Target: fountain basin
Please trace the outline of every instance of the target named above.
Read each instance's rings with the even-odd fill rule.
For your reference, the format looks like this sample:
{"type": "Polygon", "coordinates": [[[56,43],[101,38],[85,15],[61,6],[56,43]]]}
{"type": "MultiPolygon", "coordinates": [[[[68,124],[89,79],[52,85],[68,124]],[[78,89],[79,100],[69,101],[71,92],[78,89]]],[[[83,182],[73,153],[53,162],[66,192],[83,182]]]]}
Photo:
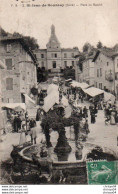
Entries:
{"type": "MultiPolygon", "coordinates": [[[[75,152],[74,154],[73,149],[69,155],[70,155],[66,161],[64,157],[63,156],[63,160],[59,160],[53,148],[48,148],[48,160],[49,158],[51,159],[54,166],[63,166],[67,165],[69,168],[75,166],[83,167],[86,166],[86,161],[91,160],[91,158],[88,158],[88,153],[92,153],[90,152],[97,147],[98,147],[97,145],[88,143],[84,143],[83,154],[81,159],[79,160],[78,161],[75,157],[75,152]]],[[[38,158],[42,158],[40,157],[41,145],[41,144],[38,144],[34,145],[28,146],[22,149],[19,153],[20,156],[26,161],[33,162],[32,157],[33,154],[36,154],[38,158]]],[[[116,160],[117,158],[117,157],[114,151],[106,147],[102,147],[103,153],[106,154],[105,157],[106,158],[102,158],[103,160],[107,160],[107,158],[111,160],[116,160]]]]}

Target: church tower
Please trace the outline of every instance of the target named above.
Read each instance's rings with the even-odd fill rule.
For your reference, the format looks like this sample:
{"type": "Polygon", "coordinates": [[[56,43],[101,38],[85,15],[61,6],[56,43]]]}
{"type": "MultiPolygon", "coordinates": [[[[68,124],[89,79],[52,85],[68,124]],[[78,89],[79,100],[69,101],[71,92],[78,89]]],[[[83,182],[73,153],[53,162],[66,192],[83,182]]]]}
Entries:
{"type": "MultiPolygon", "coordinates": [[[[39,67],[47,70],[48,72],[48,77],[51,78],[56,76],[61,77],[63,77],[64,74],[63,73],[65,68],[68,67],[74,67],[76,60],[74,57],[75,56],[79,54],[79,52],[78,48],[61,48],[60,42],[59,41],[56,35],[55,28],[55,27],[53,24],[51,27],[51,34],[48,42],[46,46],[48,48],[46,49],[39,49],[35,52],[37,56],[39,64],[39,67]]],[[[78,62],[78,59],[77,60],[78,62]]]]}
{"type": "Polygon", "coordinates": [[[47,48],[47,50],[60,50],[61,49],[60,44],[56,36],[55,31],[55,27],[53,24],[51,27],[51,35],[49,41],[46,46],[47,48]]]}

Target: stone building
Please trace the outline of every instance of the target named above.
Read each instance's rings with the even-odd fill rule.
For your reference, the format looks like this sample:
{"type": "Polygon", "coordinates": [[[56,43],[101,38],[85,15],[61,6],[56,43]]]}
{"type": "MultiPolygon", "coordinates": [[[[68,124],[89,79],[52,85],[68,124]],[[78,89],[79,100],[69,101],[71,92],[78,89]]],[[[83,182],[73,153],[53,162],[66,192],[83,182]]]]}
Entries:
{"type": "Polygon", "coordinates": [[[84,79],[82,81],[90,85],[94,85],[94,67],[93,56],[89,57],[88,57],[83,61],[83,65],[82,76],[80,76],[84,79]]]}
{"type": "Polygon", "coordinates": [[[114,65],[115,77],[115,81],[114,86],[117,99],[118,101],[118,51],[117,53],[113,55],[114,65]]]}
{"type": "Polygon", "coordinates": [[[49,77],[60,76],[58,75],[63,76],[63,70],[67,67],[74,67],[76,63],[77,60],[73,57],[79,53],[79,51],[77,47],[73,48],[61,48],[60,42],[58,40],[55,33],[55,27],[53,24],[51,27],[51,35],[49,39],[49,41],[46,46],[46,49],[38,49],[34,51],[37,57],[39,67],[44,69],[48,70],[49,76],[49,77]]]}
{"type": "Polygon", "coordinates": [[[81,71],[78,63],[76,63],[75,68],[75,80],[81,83],[82,81],[83,83],[83,72],[81,71]]]}
{"type": "Polygon", "coordinates": [[[108,51],[103,49],[104,50],[99,51],[99,50],[97,51],[95,56],[93,60],[94,64],[95,63],[94,67],[96,68],[94,70],[95,74],[95,87],[113,92],[115,88],[114,87],[114,81],[115,75],[114,75],[115,73],[113,57],[113,52],[108,51]]]}
{"type": "Polygon", "coordinates": [[[0,62],[0,104],[2,101],[2,70],[6,68],[5,65],[1,59],[0,62]]]}
{"type": "Polygon", "coordinates": [[[0,37],[0,56],[1,60],[5,63],[6,69],[2,69],[1,79],[2,81],[2,102],[5,103],[18,103],[25,102],[25,94],[30,96],[30,90],[33,86],[37,84],[36,62],[36,58],[34,54],[30,51],[28,47],[24,42],[22,38],[10,36],[0,37]]]}

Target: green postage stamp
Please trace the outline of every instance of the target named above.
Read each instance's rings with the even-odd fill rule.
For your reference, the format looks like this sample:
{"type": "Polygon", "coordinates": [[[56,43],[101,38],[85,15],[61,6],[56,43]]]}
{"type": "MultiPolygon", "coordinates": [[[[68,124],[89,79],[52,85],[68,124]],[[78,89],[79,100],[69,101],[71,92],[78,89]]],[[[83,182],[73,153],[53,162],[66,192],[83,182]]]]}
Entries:
{"type": "Polygon", "coordinates": [[[109,161],[111,162],[105,161],[88,161],[87,164],[87,172],[88,180],[88,184],[95,184],[93,185],[97,184],[99,185],[104,184],[102,185],[107,184],[118,184],[118,160],[116,161],[109,161]]]}

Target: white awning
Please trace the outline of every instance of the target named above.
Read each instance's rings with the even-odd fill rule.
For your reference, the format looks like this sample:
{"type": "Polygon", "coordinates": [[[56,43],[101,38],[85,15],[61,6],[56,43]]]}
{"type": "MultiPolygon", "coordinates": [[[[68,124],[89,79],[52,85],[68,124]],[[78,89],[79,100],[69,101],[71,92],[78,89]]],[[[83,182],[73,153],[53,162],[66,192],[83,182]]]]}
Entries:
{"type": "Polygon", "coordinates": [[[90,86],[86,83],[82,82],[81,84],[81,88],[84,89],[88,88],[90,86]]]}
{"type": "Polygon", "coordinates": [[[90,86],[88,84],[83,82],[81,83],[76,81],[72,81],[71,85],[72,87],[76,87],[84,89],[88,87],[90,86]]]}
{"type": "Polygon", "coordinates": [[[70,85],[73,87],[80,87],[80,83],[76,81],[72,81],[72,83],[70,85]]]}
{"type": "Polygon", "coordinates": [[[104,91],[104,101],[106,102],[110,100],[111,100],[111,101],[113,104],[115,100],[115,96],[112,94],[104,91]]]}
{"type": "Polygon", "coordinates": [[[44,104],[43,108],[45,112],[48,112],[54,105],[56,102],[58,105],[59,99],[59,92],[57,91],[53,91],[55,92],[51,93],[44,98],[44,104]]]}
{"type": "Polygon", "coordinates": [[[27,94],[22,94],[24,95],[26,100],[26,105],[28,100],[29,101],[33,103],[34,105],[35,103],[35,101],[30,98],[27,94]]]}
{"type": "MultiPolygon", "coordinates": [[[[51,90],[49,94],[44,98],[44,104],[43,108],[45,112],[48,112],[55,104],[59,104],[59,91],[57,90],[51,90]]],[[[68,101],[65,96],[62,96],[62,103],[65,107],[69,105],[68,102],[68,101]]]]}
{"type": "Polygon", "coordinates": [[[23,110],[26,110],[26,106],[25,103],[3,103],[2,102],[1,107],[5,107],[8,108],[13,109],[17,107],[21,107],[23,110]]]}
{"type": "Polygon", "coordinates": [[[70,79],[65,80],[65,82],[67,82],[72,81],[71,77],[70,79]]]}
{"type": "Polygon", "coordinates": [[[50,84],[47,90],[47,94],[49,94],[54,91],[58,91],[58,86],[54,84],[50,84]]]}
{"type": "Polygon", "coordinates": [[[104,93],[104,91],[100,89],[93,87],[91,87],[87,89],[82,90],[85,92],[85,93],[92,97],[95,97],[96,96],[104,93]]]}

